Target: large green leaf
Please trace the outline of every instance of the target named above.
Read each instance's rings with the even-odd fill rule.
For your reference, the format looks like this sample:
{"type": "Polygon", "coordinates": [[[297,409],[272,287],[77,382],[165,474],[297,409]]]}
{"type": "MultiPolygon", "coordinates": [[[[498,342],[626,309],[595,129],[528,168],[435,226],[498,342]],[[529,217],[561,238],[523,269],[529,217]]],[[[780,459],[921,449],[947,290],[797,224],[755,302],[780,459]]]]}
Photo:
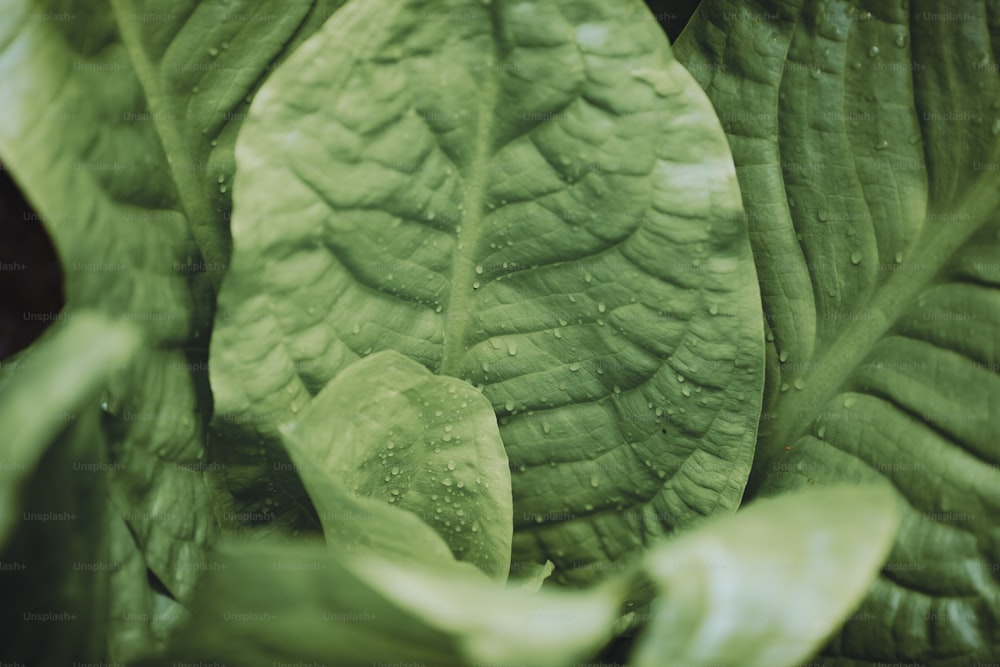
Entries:
{"type": "Polygon", "coordinates": [[[854,486],[810,491],[753,503],[747,510],[715,522],[648,553],[644,567],[661,593],[653,605],[652,621],[639,642],[631,663],[636,667],[679,665],[686,667],[791,667],[810,657],[842,623],[845,616],[857,606],[885,560],[898,527],[897,501],[888,485],[867,488],[854,486]]]}
{"type": "Polygon", "coordinates": [[[116,570],[107,529],[113,519],[106,495],[106,454],[95,400],[112,366],[125,362],[138,347],[139,339],[134,328],[83,313],[75,320],[59,326],[19,358],[16,371],[8,375],[0,386],[0,506],[0,624],[4,629],[3,660],[11,664],[68,664],[72,661],[104,660],[108,639],[110,574],[116,570]]]}
{"type": "MultiPolygon", "coordinates": [[[[440,374],[456,376],[480,387],[496,412],[513,472],[515,562],[555,562],[561,580],[590,580],[649,540],[710,514],[732,510],[742,496],[755,430],[742,416],[760,400],[763,338],[755,281],[735,181],[723,136],[701,91],[677,63],[657,25],[637,0],[446,2],[379,0],[349,4],[275,73],[257,96],[237,146],[233,266],[224,286],[212,349],[212,381],[217,403],[211,454],[224,464],[228,489],[255,516],[265,496],[305,497],[294,474],[284,474],[277,428],[352,361],[379,350],[395,349],[440,374]]],[[[280,512],[271,514],[300,527],[309,522],[280,512]]]]}
{"type": "Polygon", "coordinates": [[[804,485],[876,478],[891,480],[905,504],[902,527],[887,566],[860,611],[825,650],[830,666],[899,661],[958,666],[995,658],[1000,650],[1000,522],[1000,377],[1000,215],[1000,80],[997,53],[999,2],[855,2],[706,0],[678,44],[678,53],[712,98],[729,136],[744,197],[767,318],[771,375],[750,494],[771,495],[804,485]]]}
{"type": "MultiPolygon", "coordinates": [[[[3,0],[0,4],[0,155],[44,221],[60,256],[66,277],[67,316],[82,308],[95,308],[145,325],[149,347],[112,380],[105,404],[112,417],[105,426],[113,459],[121,465],[110,483],[114,500],[129,521],[152,568],[174,595],[184,599],[195,582],[203,550],[217,531],[203,477],[203,430],[211,409],[206,375],[208,332],[214,309],[211,285],[218,285],[229,259],[229,189],[234,168],[233,145],[251,95],[283,55],[316,30],[343,0],[252,1],[248,0],[187,0],[166,5],[152,0],[3,0]],[[163,508],[176,502],[184,510],[164,513],[163,508]]],[[[30,315],[52,319],[54,312],[30,315]]]]}
{"type": "Polygon", "coordinates": [[[384,351],[360,360],[343,371],[314,398],[298,420],[283,430],[292,459],[319,513],[327,541],[338,549],[357,543],[366,548],[391,548],[391,544],[410,558],[417,545],[429,542],[426,556],[439,557],[432,537],[425,534],[429,524],[446,544],[445,553],[471,563],[492,576],[506,580],[510,561],[513,513],[508,462],[490,404],[475,388],[458,379],[434,375],[420,364],[393,351],[384,351]],[[389,504],[406,511],[414,526],[401,530],[397,522],[380,520],[389,504]]]}

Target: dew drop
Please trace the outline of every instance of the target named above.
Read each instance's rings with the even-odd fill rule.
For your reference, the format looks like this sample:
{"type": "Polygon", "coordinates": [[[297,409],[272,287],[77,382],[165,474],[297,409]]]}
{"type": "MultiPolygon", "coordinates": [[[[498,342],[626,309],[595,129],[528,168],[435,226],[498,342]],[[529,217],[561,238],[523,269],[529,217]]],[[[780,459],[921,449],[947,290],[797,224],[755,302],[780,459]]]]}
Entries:
{"type": "Polygon", "coordinates": [[[889,146],[888,141],[884,139],[875,144],[874,149],[878,151],[886,150],[889,146]]]}
{"type": "Polygon", "coordinates": [[[900,47],[904,47],[906,44],[906,37],[904,33],[900,33],[896,35],[894,42],[896,46],[900,47]]]}
{"type": "Polygon", "coordinates": [[[548,434],[551,432],[551,428],[548,422],[544,420],[542,422],[542,429],[543,433],[548,434]]]}
{"type": "Polygon", "coordinates": [[[507,345],[507,351],[509,356],[516,356],[518,349],[517,342],[512,342],[507,345]]]}
{"type": "Polygon", "coordinates": [[[480,275],[484,272],[484,267],[480,264],[475,267],[475,272],[480,275]]]}
{"type": "Polygon", "coordinates": [[[591,283],[592,281],[592,275],[589,271],[584,273],[584,281],[587,283],[591,283]]]}
{"type": "Polygon", "coordinates": [[[821,210],[817,212],[817,216],[818,220],[822,222],[826,222],[828,219],[828,215],[827,211],[823,210],[821,210]]]}
{"type": "Polygon", "coordinates": [[[478,281],[472,284],[472,288],[475,290],[479,289],[481,285],[480,284],[478,281]]]}
{"type": "Polygon", "coordinates": [[[779,361],[784,364],[787,360],[789,355],[788,355],[787,351],[782,351],[779,355],[779,361]]]}
{"type": "Polygon", "coordinates": [[[817,434],[820,439],[824,438],[826,433],[826,427],[827,426],[823,425],[819,427],[817,434]]]}
{"type": "Polygon", "coordinates": [[[441,483],[446,487],[450,487],[452,484],[452,480],[449,478],[444,478],[441,483]]]}
{"type": "Polygon", "coordinates": [[[571,372],[576,372],[580,370],[582,365],[576,362],[572,362],[568,367],[571,372]]]}
{"type": "Polygon", "coordinates": [[[690,397],[691,393],[691,389],[688,386],[684,386],[681,391],[682,395],[686,397],[690,397]]]}
{"type": "Polygon", "coordinates": [[[860,61],[856,61],[852,64],[852,68],[856,70],[860,70],[862,66],[862,64],[860,61]]]}
{"type": "Polygon", "coordinates": [[[212,47],[208,49],[208,54],[212,57],[216,57],[219,55],[219,51],[216,47],[212,47]]]}
{"type": "Polygon", "coordinates": [[[877,46],[872,46],[868,51],[868,55],[871,57],[875,57],[879,55],[880,51],[879,47],[877,46]]]}
{"type": "Polygon", "coordinates": [[[718,315],[719,311],[719,307],[715,304],[711,304],[708,309],[709,313],[712,315],[718,315]]]}
{"type": "Polygon", "coordinates": [[[456,465],[453,461],[449,461],[447,464],[447,469],[451,471],[453,471],[456,469],[456,465]]]}
{"type": "Polygon", "coordinates": [[[855,251],[851,253],[850,260],[853,265],[859,265],[862,261],[862,255],[860,251],[855,251]]]}
{"type": "Polygon", "coordinates": [[[505,402],[504,407],[508,412],[513,412],[515,407],[515,403],[511,400],[509,400],[505,402]]]}
{"type": "Polygon", "coordinates": [[[894,257],[894,260],[896,264],[901,264],[903,260],[903,253],[901,252],[897,252],[894,257]]]}
{"type": "Polygon", "coordinates": [[[793,387],[794,386],[796,390],[803,390],[805,385],[804,384],[803,380],[799,378],[796,378],[793,383],[793,387]]]}
{"type": "Polygon", "coordinates": [[[590,485],[594,488],[598,488],[600,484],[600,480],[599,479],[596,475],[592,475],[590,478],[590,485]]]}
{"type": "Polygon", "coordinates": [[[843,404],[845,408],[850,408],[855,404],[857,399],[853,396],[850,396],[845,399],[843,404]]]}
{"type": "Polygon", "coordinates": [[[599,303],[598,306],[598,311],[602,313],[606,312],[606,305],[603,303],[599,303]]]}

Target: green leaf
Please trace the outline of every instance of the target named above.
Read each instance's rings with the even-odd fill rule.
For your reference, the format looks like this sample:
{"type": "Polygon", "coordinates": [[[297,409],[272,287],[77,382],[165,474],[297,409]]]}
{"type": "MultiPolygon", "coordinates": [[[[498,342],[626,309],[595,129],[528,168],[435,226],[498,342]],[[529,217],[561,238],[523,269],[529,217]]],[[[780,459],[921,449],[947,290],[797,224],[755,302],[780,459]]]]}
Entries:
{"type": "Polygon", "coordinates": [[[166,647],[168,633],[189,615],[183,606],[150,587],[146,562],[120,512],[108,516],[109,550],[109,561],[114,567],[109,574],[110,592],[107,611],[108,623],[107,636],[109,661],[132,664],[141,657],[162,652],[166,647]]]}
{"type": "Polygon", "coordinates": [[[112,365],[125,362],[140,344],[134,328],[89,314],[81,314],[71,321],[57,326],[19,358],[17,370],[6,377],[0,389],[0,483],[0,579],[4,602],[0,607],[0,624],[4,629],[4,661],[23,664],[68,664],[74,660],[101,660],[105,656],[109,602],[109,573],[115,570],[106,529],[110,516],[106,495],[105,446],[94,401],[112,365]]]}
{"type": "Polygon", "coordinates": [[[317,545],[289,544],[230,545],[221,549],[218,567],[207,574],[196,602],[196,620],[179,634],[170,657],[174,660],[221,661],[228,665],[257,665],[281,662],[314,662],[334,666],[401,663],[447,666],[519,664],[528,667],[568,666],[592,654],[606,639],[616,611],[618,591],[608,585],[585,592],[532,594],[505,590],[473,568],[456,573],[453,566],[432,569],[418,565],[408,566],[374,557],[337,558],[317,545]]]}
{"type": "MultiPolygon", "coordinates": [[[[248,1],[188,0],[168,6],[149,0],[89,0],[70,4],[48,0],[7,0],[0,25],[0,156],[45,222],[61,260],[66,278],[66,317],[87,307],[145,325],[148,348],[110,381],[106,409],[118,418],[105,424],[112,458],[123,467],[111,477],[111,494],[123,513],[170,518],[128,521],[154,571],[178,599],[190,594],[204,550],[217,532],[204,479],[203,434],[210,404],[207,374],[208,331],[214,311],[213,284],[216,288],[228,264],[230,192],[234,167],[233,145],[250,99],[273,66],[322,24],[343,0],[248,1]],[[161,508],[178,503],[191,511],[166,513],[161,508]]],[[[46,320],[63,316],[52,313],[32,313],[46,320]]]]}
{"type": "Polygon", "coordinates": [[[709,93],[728,133],[747,210],[769,331],[770,379],[749,495],[767,496],[808,485],[886,478],[895,485],[904,508],[901,529],[889,561],[858,615],[823,652],[840,666],[904,660],[943,667],[990,660],[1000,652],[996,624],[1000,614],[1000,541],[1000,414],[995,408],[1000,391],[1000,214],[1000,75],[997,68],[998,2],[822,3],[814,0],[745,2],[706,0],[678,43],[678,55],[709,93]]]}
{"type": "MultiPolygon", "coordinates": [[[[479,385],[496,412],[513,473],[515,563],[554,561],[559,581],[588,581],[653,538],[708,515],[733,510],[742,495],[755,431],[742,414],[760,399],[763,345],[758,299],[733,170],[721,131],[702,93],[675,60],[657,24],[638,0],[457,1],[438,6],[415,0],[377,0],[349,4],[270,78],[253,104],[237,146],[233,266],[223,289],[211,353],[216,409],[211,450],[225,465],[226,485],[242,508],[259,513],[262,497],[286,496],[288,509],[306,497],[294,475],[279,471],[284,460],[277,428],[353,361],[380,350],[397,350],[431,370],[479,385]]],[[[301,514],[283,512],[278,518],[298,530],[310,524],[301,514]]]]}
{"type": "Polygon", "coordinates": [[[328,543],[338,548],[356,543],[377,553],[387,548],[409,557],[424,557],[413,552],[426,550],[431,562],[441,557],[439,544],[450,561],[451,554],[502,580],[508,576],[512,532],[512,508],[509,466],[490,403],[476,390],[461,380],[433,375],[425,367],[395,352],[387,351],[372,355],[346,368],[313,399],[297,421],[284,429],[286,444],[320,517],[328,543]],[[391,504],[412,514],[411,518],[392,520],[383,507],[391,504]],[[424,533],[429,524],[442,539],[424,533]]]}
{"type": "Polygon", "coordinates": [[[752,503],[747,510],[712,523],[652,551],[645,558],[644,570],[661,591],[653,605],[651,622],[640,638],[631,664],[637,667],[680,665],[687,667],[792,667],[811,656],[861,600],[890,550],[899,520],[896,498],[889,487],[845,487],[810,491],[752,503]]]}

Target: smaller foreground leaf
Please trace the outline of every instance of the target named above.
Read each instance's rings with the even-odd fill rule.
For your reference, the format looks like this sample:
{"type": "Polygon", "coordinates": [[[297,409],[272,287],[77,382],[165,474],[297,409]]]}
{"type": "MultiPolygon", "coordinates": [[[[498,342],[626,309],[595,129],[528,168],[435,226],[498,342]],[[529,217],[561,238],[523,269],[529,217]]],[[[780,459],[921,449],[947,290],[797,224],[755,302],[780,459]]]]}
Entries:
{"type": "Polygon", "coordinates": [[[413,513],[378,500],[360,496],[352,492],[311,458],[306,447],[298,444],[293,431],[287,431],[286,447],[308,493],[319,514],[328,547],[335,553],[375,553],[384,557],[435,564],[451,561],[456,562],[449,546],[437,532],[413,513]]]}
{"type": "Polygon", "coordinates": [[[408,566],[368,556],[353,558],[331,555],[317,544],[302,543],[222,545],[217,566],[204,577],[195,606],[195,621],[177,636],[171,652],[159,664],[218,661],[233,666],[315,662],[333,667],[380,664],[419,664],[449,667],[516,664],[525,667],[556,667],[571,664],[593,654],[608,638],[622,593],[609,585],[584,591],[528,593],[506,590],[473,568],[408,566]]]}
{"type": "Polygon", "coordinates": [[[840,487],[795,494],[753,504],[748,510],[715,523],[649,553],[645,570],[662,592],[654,604],[652,624],[640,640],[633,661],[634,667],[658,667],[669,664],[691,667],[782,667],[795,665],[812,655],[860,602],[887,555],[898,526],[898,510],[891,489],[879,487],[840,487]]]}
{"type": "Polygon", "coordinates": [[[349,520],[367,517],[375,528],[380,509],[364,502],[364,498],[375,499],[409,511],[433,527],[444,539],[458,559],[473,563],[493,576],[506,579],[510,561],[513,512],[509,466],[491,404],[466,381],[435,375],[421,365],[391,350],[372,355],[346,368],[317,395],[305,409],[300,420],[283,432],[313,500],[328,517],[320,517],[327,533],[360,532],[343,526],[349,520]],[[363,498],[346,506],[349,493],[363,498]],[[344,514],[349,507],[360,512],[359,518],[344,514]],[[320,485],[331,496],[315,493],[320,485]]]}
{"type": "Polygon", "coordinates": [[[385,597],[456,639],[468,664],[497,666],[548,667],[575,664],[593,654],[611,638],[613,625],[627,590],[622,579],[615,579],[582,591],[552,590],[533,592],[526,590],[495,589],[481,576],[461,575],[446,568],[401,568],[388,561],[376,559],[354,562],[354,568],[380,590],[385,597]]]}

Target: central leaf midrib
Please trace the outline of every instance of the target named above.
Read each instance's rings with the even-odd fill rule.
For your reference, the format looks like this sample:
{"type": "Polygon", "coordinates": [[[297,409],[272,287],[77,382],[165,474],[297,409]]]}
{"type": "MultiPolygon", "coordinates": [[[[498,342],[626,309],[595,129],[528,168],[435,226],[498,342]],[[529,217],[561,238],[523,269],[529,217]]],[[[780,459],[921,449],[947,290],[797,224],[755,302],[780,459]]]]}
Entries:
{"type": "Polygon", "coordinates": [[[178,125],[172,119],[184,114],[174,114],[169,95],[164,92],[158,73],[142,47],[142,40],[130,16],[131,9],[123,7],[121,0],[111,0],[111,6],[121,37],[122,43],[128,53],[133,67],[145,94],[146,101],[168,162],[171,176],[175,184],[190,232],[199,248],[214,290],[218,293],[225,267],[228,263],[226,249],[228,245],[219,231],[214,211],[202,186],[195,176],[195,170],[180,169],[175,158],[178,153],[188,156],[190,150],[178,125]]]}
{"type": "MultiPolygon", "coordinates": [[[[478,252],[484,235],[487,214],[485,210],[488,168],[492,155],[494,120],[493,116],[499,91],[499,82],[496,75],[489,75],[477,109],[476,152],[467,174],[460,228],[457,233],[452,263],[450,294],[443,314],[445,318],[443,347],[439,374],[460,377],[461,365],[466,349],[466,332],[474,300],[473,282],[475,281],[478,252]]],[[[498,41],[494,37],[492,59],[494,63],[498,60],[498,41]]],[[[492,73],[495,68],[491,67],[486,70],[492,73]]]]}
{"type": "Polygon", "coordinates": [[[913,303],[917,295],[938,279],[940,271],[957,251],[990,219],[990,214],[1000,203],[1000,197],[988,188],[979,187],[965,200],[974,202],[967,223],[933,229],[925,219],[927,233],[921,235],[916,253],[907,260],[935,268],[924,273],[925,280],[917,280],[903,272],[895,272],[872,296],[862,311],[878,316],[872,320],[856,320],[837,335],[834,342],[810,366],[815,370],[804,376],[795,376],[803,381],[803,389],[786,394],[778,404],[778,416],[773,427],[762,434],[769,437],[768,448],[779,448],[791,444],[800,437],[814,420],[819,410],[841,391],[845,383],[878,342],[913,303]]]}

